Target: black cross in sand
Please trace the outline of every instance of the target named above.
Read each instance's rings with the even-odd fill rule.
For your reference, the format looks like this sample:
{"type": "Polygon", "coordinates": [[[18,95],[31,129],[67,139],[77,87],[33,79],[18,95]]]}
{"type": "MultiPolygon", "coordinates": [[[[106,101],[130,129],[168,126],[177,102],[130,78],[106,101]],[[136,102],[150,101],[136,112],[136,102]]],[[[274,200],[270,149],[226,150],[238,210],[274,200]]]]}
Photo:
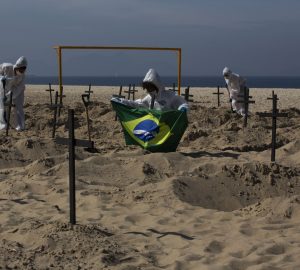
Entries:
{"type": "MultiPolygon", "coordinates": [[[[114,94],[113,93],[113,97],[124,98],[126,97],[123,95],[122,94],[122,86],[120,86],[119,93],[118,95],[114,94]]],[[[115,121],[117,121],[117,113],[115,116],[115,121]]]]}
{"type": "Polygon", "coordinates": [[[69,149],[69,194],[70,216],[70,223],[73,225],[77,224],[76,223],[76,200],[75,169],[75,147],[82,147],[93,148],[93,144],[94,143],[89,140],[81,140],[75,139],[74,124],[74,112],[73,108],[68,110],[69,134],[69,138],[63,138],[57,137],[55,140],[56,143],[62,145],[68,145],[69,149]]]}
{"type": "Polygon", "coordinates": [[[88,97],[88,101],[90,101],[90,94],[94,92],[92,91],[91,90],[91,84],[89,84],[89,89],[84,92],[87,93],[88,97]]]}
{"type": "Polygon", "coordinates": [[[272,113],[264,113],[266,112],[256,113],[261,117],[272,117],[272,145],[271,158],[271,162],[275,162],[276,141],[276,139],[277,117],[286,117],[289,115],[286,113],[279,113],[277,107],[277,103],[278,99],[276,93],[275,95],[273,90],[272,92],[272,98],[267,98],[268,100],[272,100],[273,104],[272,105],[272,113]]]}
{"type": "Polygon", "coordinates": [[[133,101],[135,98],[135,92],[139,91],[137,90],[135,90],[135,85],[133,85],[133,89],[131,89],[131,85],[132,86],[130,83],[129,88],[126,92],[126,90],[123,92],[128,94],[127,99],[130,100],[131,93],[133,96],[133,101]]]}
{"type": "Polygon", "coordinates": [[[48,92],[49,92],[50,98],[50,104],[52,107],[53,102],[52,97],[52,92],[56,91],[55,90],[51,88],[51,83],[49,83],[49,89],[44,90],[48,92]]]}
{"type": "Polygon", "coordinates": [[[138,92],[138,90],[135,90],[135,84],[133,84],[132,94],[133,96],[133,100],[135,100],[135,92],[138,92]]]}
{"type": "Polygon", "coordinates": [[[239,98],[243,98],[239,100],[238,99],[237,103],[241,103],[244,104],[245,111],[244,122],[243,126],[246,127],[247,127],[247,124],[249,112],[249,104],[254,103],[256,102],[253,100],[249,100],[253,97],[249,95],[249,88],[245,86],[243,90],[243,95],[238,95],[239,98]]]}
{"type": "Polygon", "coordinates": [[[185,87],[185,93],[183,94],[181,94],[181,96],[185,96],[184,97],[187,102],[193,102],[193,100],[191,99],[189,99],[189,97],[193,97],[194,96],[189,94],[190,87],[189,85],[186,89],[185,87]]]}
{"type": "Polygon", "coordinates": [[[58,103],[58,91],[56,91],[55,94],[55,103],[50,106],[51,110],[52,108],[54,112],[53,113],[53,121],[52,126],[53,124],[52,133],[52,138],[56,137],[55,136],[56,128],[57,121],[58,109],[59,108],[63,105],[59,104],[58,103]]]}
{"type": "Polygon", "coordinates": [[[172,84],[172,89],[168,89],[171,91],[176,92],[177,91],[175,85],[175,83],[172,84]]]}
{"type": "Polygon", "coordinates": [[[225,93],[221,92],[220,93],[220,88],[218,85],[217,90],[218,91],[213,93],[214,95],[218,95],[217,96],[218,107],[220,107],[220,95],[222,95],[225,93]]]}
{"type": "Polygon", "coordinates": [[[58,95],[60,102],[59,100],[60,107],[58,109],[58,115],[59,117],[61,113],[61,109],[63,106],[63,98],[67,96],[63,95],[63,86],[62,89],[61,94],[58,95]]]}

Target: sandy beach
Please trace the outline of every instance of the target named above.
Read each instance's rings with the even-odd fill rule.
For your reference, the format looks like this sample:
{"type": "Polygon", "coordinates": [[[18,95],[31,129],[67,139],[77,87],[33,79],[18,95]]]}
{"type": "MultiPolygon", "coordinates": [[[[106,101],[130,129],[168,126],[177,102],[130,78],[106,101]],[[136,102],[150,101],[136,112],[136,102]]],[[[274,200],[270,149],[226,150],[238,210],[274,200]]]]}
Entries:
{"type": "MultiPolygon", "coordinates": [[[[250,107],[250,115],[247,128],[243,128],[243,119],[230,112],[227,93],[222,88],[221,106],[217,108],[216,88],[190,88],[194,102],[190,103],[189,125],[176,152],[168,153],[150,153],[136,146],[126,146],[120,124],[116,119],[110,104],[111,94],[118,94],[119,87],[92,87],[91,102],[89,109],[91,136],[97,151],[91,152],[76,147],[76,176],[77,226],[69,225],[68,170],[68,148],[55,143],[51,136],[52,131],[53,111],[49,107],[48,85],[27,85],[25,96],[26,131],[20,132],[10,129],[8,138],[1,130],[0,145],[0,269],[96,269],[141,270],[167,269],[178,270],[230,270],[300,269],[300,102],[300,89],[251,89],[250,93],[255,101],[250,107]],[[257,117],[256,112],[270,112],[272,107],[271,96],[273,90],[278,96],[278,110],[289,114],[287,118],[278,118],[276,163],[270,163],[271,119],[257,117]]],[[[88,139],[86,112],[80,97],[89,86],[65,86],[62,112],[58,119],[57,136],[68,137],[67,108],[75,108],[76,129],[75,134],[77,139],[88,139]]],[[[144,96],[145,92],[138,87],[137,98],[144,96]]]]}

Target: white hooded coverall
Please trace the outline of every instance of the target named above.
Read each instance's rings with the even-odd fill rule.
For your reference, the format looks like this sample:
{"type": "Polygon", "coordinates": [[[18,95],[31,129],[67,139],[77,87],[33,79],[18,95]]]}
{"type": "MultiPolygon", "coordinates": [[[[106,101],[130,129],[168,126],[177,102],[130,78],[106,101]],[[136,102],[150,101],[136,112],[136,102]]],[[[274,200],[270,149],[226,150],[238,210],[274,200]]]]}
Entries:
{"type": "Polygon", "coordinates": [[[223,75],[227,74],[230,76],[229,77],[224,79],[227,85],[231,101],[232,107],[232,109],[238,113],[239,114],[243,116],[245,115],[245,107],[243,103],[238,103],[238,100],[242,101],[243,99],[242,97],[238,97],[239,95],[243,95],[244,87],[246,87],[246,80],[238,74],[232,72],[229,68],[225,67],[223,71],[223,75]]]}
{"type": "Polygon", "coordinates": [[[147,82],[151,83],[157,87],[158,92],[154,91],[149,93],[142,99],[138,99],[134,101],[130,100],[122,99],[117,99],[113,98],[111,99],[116,101],[129,106],[134,107],[141,107],[151,109],[151,103],[153,97],[154,99],[154,104],[153,109],[160,110],[183,110],[188,111],[188,104],[183,97],[177,95],[172,91],[167,91],[164,87],[158,74],[154,69],[149,69],[142,82],[147,82]]]}
{"type": "Polygon", "coordinates": [[[24,100],[25,82],[25,77],[24,73],[15,74],[14,68],[27,67],[27,62],[26,58],[22,56],[17,61],[15,65],[8,63],[4,63],[0,65],[0,79],[5,77],[6,81],[5,91],[1,82],[0,87],[0,129],[6,128],[6,123],[4,117],[4,96],[9,97],[12,90],[12,98],[15,105],[16,119],[16,125],[17,123],[16,130],[23,130],[25,127],[25,119],[23,107],[24,100]]]}

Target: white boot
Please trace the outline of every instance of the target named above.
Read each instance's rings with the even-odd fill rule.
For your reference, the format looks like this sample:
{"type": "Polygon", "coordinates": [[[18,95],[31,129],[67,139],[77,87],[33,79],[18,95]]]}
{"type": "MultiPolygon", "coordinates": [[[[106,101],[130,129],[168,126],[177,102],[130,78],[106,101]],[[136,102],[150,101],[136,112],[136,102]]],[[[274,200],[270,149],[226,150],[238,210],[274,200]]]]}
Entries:
{"type": "Polygon", "coordinates": [[[2,130],[6,129],[6,124],[4,124],[0,123],[0,130],[2,130]]]}
{"type": "Polygon", "coordinates": [[[15,129],[15,130],[19,131],[23,131],[25,129],[23,128],[18,125],[15,129]]]}

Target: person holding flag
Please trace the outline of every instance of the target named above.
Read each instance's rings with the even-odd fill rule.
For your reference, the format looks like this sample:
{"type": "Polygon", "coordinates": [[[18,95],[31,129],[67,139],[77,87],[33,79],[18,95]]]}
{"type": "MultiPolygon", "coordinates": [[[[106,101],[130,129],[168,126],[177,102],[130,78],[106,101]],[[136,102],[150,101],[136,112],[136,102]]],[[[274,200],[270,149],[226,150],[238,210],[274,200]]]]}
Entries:
{"type": "Polygon", "coordinates": [[[115,110],[123,128],[125,139],[127,145],[138,145],[151,152],[170,152],[175,151],[188,125],[187,114],[188,108],[188,104],[182,97],[177,95],[172,91],[166,91],[157,72],[153,69],[150,69],[147,73],[143,81],[143,88],[147,90],[147,94],[144,98],[133,101],[120,98],[112,97],[111,102],[114,110],[115,110]]]}
{"type": "Polygon", "coordinates": [[[142,84],[143,88],[147,90],[147,95],[142,99],[138,99],[133,101],[114,97],[110,100],[124,104],[131,107],[140,108],[144,108],[160,110],[166,111],[167,110],[175,110],[188,111],[189,106],[187,102],[185,101],[183,97],[177,95],[172,91],[165,90],[165,88],[162,83],[159,74],[155,70],[151,68],[146,74],[142,84]]]}

